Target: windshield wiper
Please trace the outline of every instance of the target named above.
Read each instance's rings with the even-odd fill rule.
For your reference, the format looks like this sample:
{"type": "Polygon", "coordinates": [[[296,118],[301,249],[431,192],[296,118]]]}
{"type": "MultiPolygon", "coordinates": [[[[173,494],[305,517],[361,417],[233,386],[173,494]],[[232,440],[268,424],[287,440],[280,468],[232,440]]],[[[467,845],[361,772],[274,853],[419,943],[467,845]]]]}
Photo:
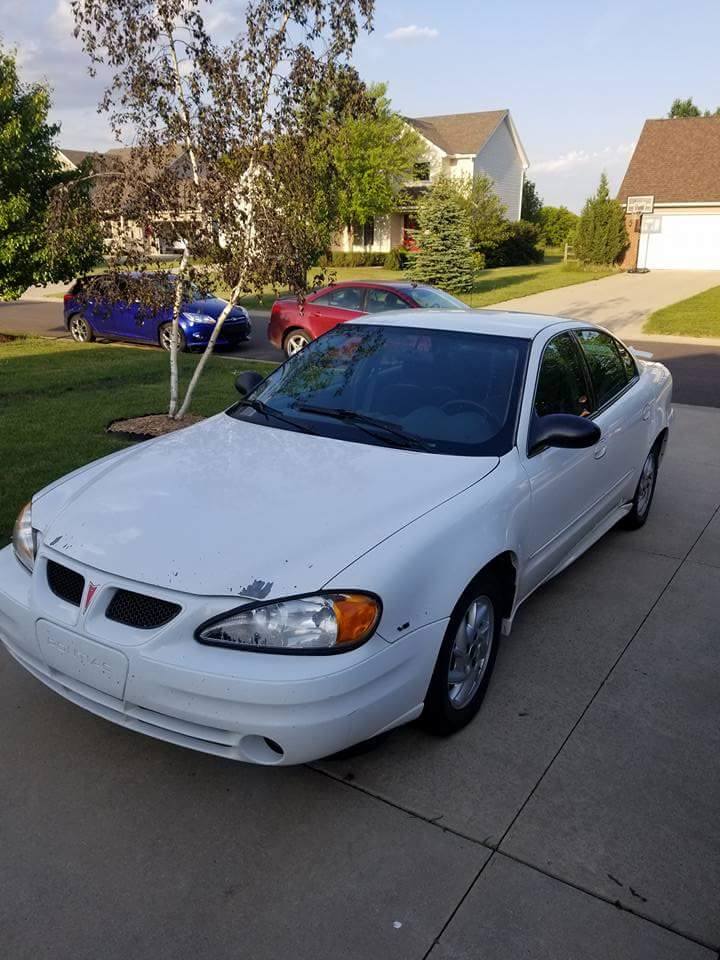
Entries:
{"type": "Polygon", "coordinates": [[[307,404],[301,404],[296,407],[299,411],[326,416],[352,423],[360,428],[365,430],[377,439],[381,439],[374,430],[381,430],[392,436],[400,445],[409,449],[420,449],[428,451],[434,449],[435,444],[415,434],[409,432],[399,425],[352,410],[341,408],[329,408],[307,404]]]}
{"type": "Polygon", "coordinates": [[[308,433],[313,435],[317,435],[315,431],[306,426],[299,423],[291,418],[285,416],[260,400],[252,398],[244,398],[237,402],[237,406],[247,406],[260,413],[267,418],[273,418],[281,422],[288,424],[299,431],[308,433]]]}

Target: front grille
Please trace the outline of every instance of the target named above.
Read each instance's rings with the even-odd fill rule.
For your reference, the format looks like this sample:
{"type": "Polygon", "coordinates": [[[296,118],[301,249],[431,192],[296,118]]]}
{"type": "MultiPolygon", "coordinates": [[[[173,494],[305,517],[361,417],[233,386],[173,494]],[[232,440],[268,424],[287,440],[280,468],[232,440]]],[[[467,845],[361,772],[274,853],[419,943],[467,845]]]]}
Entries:
{"type": "Polygon", "coordinates": [[[107,608],[106,613],[107,618],[125,625],[141,629],[151,629],[159,627],[171,621],[181,610],[180,605],[153,597],[122,589],[118,589],[115,593],[107,608]]]}
{"type": "Polygon", "coordinates": [[[84,577],[79,573],[52,560],[47,561],[47,581],[51,591],[63,600],[76,606],[80,606],[85,584],[84,577]]]}

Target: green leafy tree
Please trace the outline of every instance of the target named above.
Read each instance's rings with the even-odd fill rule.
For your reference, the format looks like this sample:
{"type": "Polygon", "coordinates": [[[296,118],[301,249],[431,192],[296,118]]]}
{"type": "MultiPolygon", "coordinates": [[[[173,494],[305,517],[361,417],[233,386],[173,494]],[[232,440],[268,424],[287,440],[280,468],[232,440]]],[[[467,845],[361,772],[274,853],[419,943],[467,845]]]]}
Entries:
{"type": "Polygon", "coordinates": [[[395,209],[398,195],[404,183],[413,178],[415,166],[425,157],[425,147],[421,138],[391,106],[384,83],[368,87],[370,108],[346,119],[342,125],[335,140],[331,155],[337,174],[337,207],[340,219],[346,225],[356,224],[363,225],[372,219],[389,213],[395,209]]]}
{"type": "Polygon", "coordinates": [[[579,219],[578,215],[574,213],[564,206],[543,206],[538,224],[541,232],[541,237],[548,246],[561,246],[570,240],[575,230],[579,219]]]}
{"type": "Polygon", "coordinates": [[[510,224],[506,217],[506,208],[495,192],[494,184],[491,178],[483,174],[475,176],[450,180],[447,187],[456,191],[459,199],[466,209],[469,226],[469,238],[472,251],[485,257],[507,239],[510,233],[510,224]]]}
{"type": "Polygon", "coordinates": [[[470,220],[467,203],[457,185],[449,177],[441,176],[419,200],[417,206],[418,230],[416,234],[419,247],[411,273],[412,278],[420,282],[430,283],[457,293],[469,292],[473,285],[473,267],[470,237],[470,220]]]}
{"type": "Polygon", "coordinates": [[[54,144],[60,126],[48,123],[50,96],[46,87],[38,84],[23,84],[18,75],[16,57],[13,52],[0,48],[0,299],[15,299],[30,285],[71,278],[76,270],[89,269],[100,255],[99,237],[94,230],[86,228],[82,215],[83,205],[88,199],[79,197],[68,219],[63,235],[51,239],[47,230],[51,190],[69,178],[61,169],[54,144]]]}
{"type": "Polygon", "coordinates": [[[523,182],[521,213],[521,219],[528,222],[535,223],[539,223],[541,214],[543,207],[543,202],[537,191],[535,183],[527,177],[523,182]]]}
{"type": "Polygon", "coordinates": [[[713,113],[708,110],[701,111],[701,109],[695,105],[691,97],[686,99],[677,98],[674,100],[668,113],[668,118],[687,118],[716,116],[720,116],[720,106],[713,113]]]}
{"type": "Polygon", "coordinates": [[[577,225],[575,241],[575,250],[579,260],[584,263],[601,264],[612,264],[617,260],[629,243],[625,223],[625,214],[619,202],[610,197],[609,185],[606,175],[603,171],[598,189],[595,195],[587,200],[577,225]]]}

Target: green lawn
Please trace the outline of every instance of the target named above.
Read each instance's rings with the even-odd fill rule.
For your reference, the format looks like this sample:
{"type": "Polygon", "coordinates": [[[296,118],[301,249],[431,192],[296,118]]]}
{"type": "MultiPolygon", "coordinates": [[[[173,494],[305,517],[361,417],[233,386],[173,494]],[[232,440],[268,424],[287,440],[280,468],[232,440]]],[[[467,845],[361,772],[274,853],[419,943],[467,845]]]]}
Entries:
{"type": "MultiPolygon", "coordinates": [[[[167,407],[168,385],[168,356],[160,351],[117,345],[83,344],[45,339],[21,338],[0,343],[0,545],[8,541],[17,511],[35,491],[60,476],[88,462],[126,446],[129,441],[105,432],[106,424],[115,419],[163,411],[167,407]]],[[[237,396],[233,384],[237,372],[248,367],[267,374],[275,364],[212,357],[200,381],[192,412],[209,415],[229,406],[237,396]]],[[[184,382],[188,378],[198,357],[183,355],[179,358],[184,382]]]]}
{"type": "Polygon", "coordinates": [[[649,334],[703,337],[720,337],[720,285],[699,294],[657,311],[649,316],[643,327],[643,332],[649,334]]]}
{"type": "MultiPolygon", "coordinates": [[[[563,264],[559,256],[549,256],[544,263],[527,266],[498,268],[481,271],[476,277],[473,292],[463,298],[470,307],[483,307],[508,299],[530,295],[548,290],[584,282],[606,276],[614,272],[611,268],[600,267],[584,269],[578,263],[563,264]]],[[[325,277],[333,274],[336,281],[355,280],[367,280],[388,281],[398,279],[407,279],[407,273],[402,271],[390,271],[380,267],[360,268],[330,268],[325,271],[325,277]]],[[[279,292],[268,288],[262,298],[251,296],[242,299],[241,303],[250,309],[268,309],[279,292]]],[[[309,284],[320,271],[318,267],[308,273],[309,284]]]]}

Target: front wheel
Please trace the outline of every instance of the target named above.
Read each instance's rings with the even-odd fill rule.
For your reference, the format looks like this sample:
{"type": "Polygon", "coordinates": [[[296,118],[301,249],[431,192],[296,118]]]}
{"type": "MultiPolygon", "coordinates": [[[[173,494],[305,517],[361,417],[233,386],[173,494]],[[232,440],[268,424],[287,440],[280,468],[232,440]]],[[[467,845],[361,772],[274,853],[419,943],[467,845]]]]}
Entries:
{"type": "Polygon", "coordinates": [[[648,517],[653,498],[657,478],[658,462],[658,446],[656,445],[649,453],[644,463],[633,500],[631,511],[620,521],[626,529],[638,529],[644,525],[648,517]]]}
{"type": "MultiPolygon", "coordinates": [[[[168,352],[171,350],[173,333],[172,324],[165,324],[160,328],[159,335],[160,346],[168,352]]],[[[178,326],[177,333],[177,348],[178,352],[184,352],[187,348],[186,340],[182,329],[178,326]]]]}
{"type": "Polygon", "coordinates": [[[95,340],[95,334],[89,322],[80,314],[75,314],[69,319],[68,328],[71,336],[75,341],[80,343],[91,342],[95,340]]]}
{"type": "Polygon", "coordinates": [[[286,356],[290,357],[299,352],[313,339],[305,330],[297,329],[288,333],[284,340],[283,347],[286,356]]]}
{"type": "Polygon", "coordinates": [[[436,663],[426,697],[422,720],[428,731],[438,735],[449,735],[461,729],[469,723],[478,711],[486,693],[494,665],[500,633],[502,591],[496,579],[489,574],[483,574],[474,580],[460,598],[451,616],[436,663]]]}

